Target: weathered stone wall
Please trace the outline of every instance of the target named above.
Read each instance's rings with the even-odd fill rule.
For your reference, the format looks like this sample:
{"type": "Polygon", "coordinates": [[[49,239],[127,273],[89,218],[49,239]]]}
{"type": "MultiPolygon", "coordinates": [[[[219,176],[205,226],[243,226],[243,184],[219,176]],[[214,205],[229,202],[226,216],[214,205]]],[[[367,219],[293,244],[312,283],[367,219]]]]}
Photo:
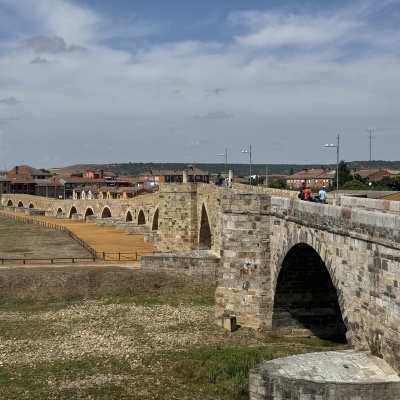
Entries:
{"type": "Polygon", "coordinates": [[[271,285],[269,259],[270,221],[269,215],[271,198],[267,196],[260,196],[249,194],[240,194],[230,193],[222,197],[221,204],[223,215],[221,258],[221,266],[216,294],[216,317],[226,312],[236,316],[238,325],[259,328],[263,325],[270,325],[270,321],[265,320],[271,313],[271,285]]]}
{"type": "Polygon", "coordinates": [[[32,205],[34,209],[42,210],[46,211],[46,215],[60,216],[71,217],[71,210],[74,206],[77,214],[81,214],[84,218],[87,214],[87,210],[91,209],[95,217],[98,219],[102,218],[102,212],[107,207],[111,212],[111,217],[116,218],[122,221],[126,220],[128,212],[131,213],[133,220],[137,222],[140,211],[143,211],[145,217],[146,223],[151,226],[159,202],[158,193],[143,196],[139,196],[129,199],[104,199],[64,200],[54,199],[36,196],[25,195],[7,194],[2,197],[2,206],[6,207],[9,202],[13,203],[13,207],[17,207],[21,203],[23,208],[27,208],[32,205]]]}
{"type": "Polygon", "coordinates": [[[345,196],[340,196],[340,202],[341,206],[351,208],[356,208],[368,211],[375,211],[383,213],[388,213],[398,215],[400,215],[400,201],[394,201],[374,199],[362,198],[351,197],[345,196]]]}
{"type": "Polygon", "coordinates": [[[159,211],[159,230],[160,238],[155,244],[155,252],[163,252],[184,251],[197,250],[198,246],[198,226],[197,203],[197,184],[191,183],[183,183],[181,184],[172,184],[160,186],[159,193],[159,200],[160,204],[159,211]]]}
{"type": "Polygon", "coordinates": [[[216,284],[220,261],[218,257],[207,251],[192,251],[188,252],[181,252],[170,254],[157,254],[150,256],[142,256],[141,261],[141,268],[150,269],[165,269],[172,272],[189,275],[216,284]]]}

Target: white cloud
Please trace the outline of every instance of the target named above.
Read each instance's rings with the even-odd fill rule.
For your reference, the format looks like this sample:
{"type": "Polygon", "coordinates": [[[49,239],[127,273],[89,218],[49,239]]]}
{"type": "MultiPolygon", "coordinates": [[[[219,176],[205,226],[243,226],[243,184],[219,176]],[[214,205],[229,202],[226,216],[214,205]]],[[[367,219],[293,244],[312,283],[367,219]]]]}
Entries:
{"type": "MultiPolygon", "coordinates": [[[[120,19],[135,24],[130,28],[112,27],[112,19],[70,1],[52,0],[20,1],[0,0],[14,11],[15,23],[11,30],[19,26],[18,21],[26,22],[22,30],[9,31],[11,36],[0,42],[0,80],[4,109],[10,99],[17,99],[16,115],[3,126],[3,142],[12,146],[26,143],[28,157],[45,161],[44,155],[54,153],[54,158],[65,164],[82,161],[94,145],[97,151],[89,156],[97,162],[146,161],[150,152],[154,161],[190,161],[202,159],[208,162],[220,162],[210,144],[224,149],[229,142],[231,162],[245,162],[239,152],[248,141],[254,144],[254,162],[263,162],[268,157],[275,163],[286,162],[310,162],[307,147],[317,163],[330,155],[320,156],[319,144],[335,138],[339,130],[344,133],[343,148],[350,158],[363,158],[350,131],[363,136],[365,126],[396,126],[398,121],[397,99],[400,87],[397,31],[375,29],[366,18],[368,8],[347,10],[292,13],[268,11],[233,12],[227,22],[234,33],[228,41],[216,37],[207,41],[194,39],[165,43],[152,41],[154,32],[166,28],[157,22],[146,29],[134,12],[120,19]],[[130,41],[131,45],[111,47],[116,37],[144,38],[147,33],[146,41],[130,41]],[[75,51],[77,46],[84,47],[87,51],[75,51]],[[57,145],[55,138],[62,140],[63,146],[57,145]],[[307,152],[298,151],[303,144],[307,152]],[[13,141],[18,135],[20,143],[13,141]],[[349,143],[346,147],[346,131],[349,143]]],[[[12,149],[6,157],[13,158],[12,149]]],[[[395,154],[389,147],[388,154],[395,154]]]]}

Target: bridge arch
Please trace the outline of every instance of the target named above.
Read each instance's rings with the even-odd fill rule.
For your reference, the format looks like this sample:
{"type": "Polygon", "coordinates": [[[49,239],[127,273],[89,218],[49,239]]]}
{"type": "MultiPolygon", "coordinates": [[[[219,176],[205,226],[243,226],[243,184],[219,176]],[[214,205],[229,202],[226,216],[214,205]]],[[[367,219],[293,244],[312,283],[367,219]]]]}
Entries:
{"type": "Polygon", "coordinates": [[[102,210],[101,218],[109,218],[113,215],[111,215],[111,211],[109,207],[105,206],[107,207],[104,207],[103,212],[102,210]]]}
{"type": "Polygon", "coordinates": [[[86,221],[88,216],[90,216],[94,215],[94,212],[92,208],[90,207],[88,207],[85,212],[84,217],[84,221],[86,221]]]}
{"type": "Polygon", "coordinates": [[[23,208],[24,206],[22,201],[19,201],[17,207],[19,208],[23,208]]]}
{"type": "Polygon", "coordinates": [[[126,213],[125,222],[132,222],[133,220],[133,219],[131,211],[129,211],[126,213]]]}
{"type": "Polygon", "coordinates": [[[211,232],[208,215],[204,203],[202,206],[200,223],[199,238],[199,250],[206,250],[211,249],[212,243],[212,237],[211,232]]]}
{"type": "Polygon", "coordinates": [[[72,206],[69,212],[69,218],[72,218],[73,214],[77,214],[77,210],[75,206],[72,206]]]}
{"type": "Polygon", "coordinates": [[[307,243],[297,243],[285,254],[275,285],[272,320],[272,329],[274,333],[290,334],[297,336],[310,335],[329,340],[345,343],[347,328],[343,321],[341,305],[343,300],[338,295],[338,289],[334,286],[330,271],[316,250],[307,243]]]}
{"type": "Polygon", "coordinates": [[[13,206],[13,203],[11,199],[10,198],[7,202],[7,206],[13,206]]]}
{"type": "Polygon", "coordinates": [[[58,207],[57,212],[57,214],[62,213],[63,213],[63,211],[61,207],[58,207]]]}
{"type": "Polygon", "coordinates": [[[140,210],[138,216],[138,225],[142,225],[146,224],[145,214],[144,214],[143,210],[140,210]]]}
{"type": "Polygon", "coordinates": [[[158,230],[159,220],[159,208],[157,208],[155,212],[153,217],[152,226],[151,230],[155,231],[158,230]]]}
{"type": "Polygon", "coordinates": [[[30,210],[32,208],[34,208],[34,207],[33,203],[30,203],[29,206],[30,210]]]}

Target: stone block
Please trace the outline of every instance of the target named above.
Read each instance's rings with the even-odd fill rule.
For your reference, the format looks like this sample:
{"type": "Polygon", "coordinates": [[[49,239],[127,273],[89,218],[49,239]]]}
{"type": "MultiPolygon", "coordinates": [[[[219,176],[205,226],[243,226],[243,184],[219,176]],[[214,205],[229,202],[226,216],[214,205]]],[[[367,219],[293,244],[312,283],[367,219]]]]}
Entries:
{"type": "Polygon", "coordinates": [[[225,312],[220,316],[218,318],[218,323],[221,327],[230,332],[234,332],[237,328],[236,316],[229,315],[229,313],[225,312]]]}

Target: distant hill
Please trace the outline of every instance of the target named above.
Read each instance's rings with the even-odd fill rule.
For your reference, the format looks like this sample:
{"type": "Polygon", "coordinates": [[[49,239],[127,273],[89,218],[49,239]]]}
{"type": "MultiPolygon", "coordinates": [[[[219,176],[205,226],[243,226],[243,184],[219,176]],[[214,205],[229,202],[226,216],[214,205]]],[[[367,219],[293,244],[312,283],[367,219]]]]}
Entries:
{"type": "MultiPolygon", "coordinates": [[[[189,164],[181,163],[114,163],[110,164],[76,164],[58,169],[66,172],[75,173],[101,170],[113,172],[120,176],[136,176],[144,172],[147,172],[152,169],[179,170],[187,169],[189,164]]],[[[276,164],[252,164],[252,175],[265,175],[266,171],[270,174],[289,174],[298,172],[304,169],[323,168],[327,168],[336,169],[336,164],[276,164]]],[[[380,169],[400,170],[400,161],[380,161],[356,161],[346,162],[349,170],[372,169],[380,169]]],[[[196,167],[211,174],[224,173],[225,167],[225,163],[211,164],[204,164],[198,163],[196,167]]],[[[249,176],[249,163],[245,164],[228,164],[227,169],[232,169],[236,176],[249,176]]]]}

